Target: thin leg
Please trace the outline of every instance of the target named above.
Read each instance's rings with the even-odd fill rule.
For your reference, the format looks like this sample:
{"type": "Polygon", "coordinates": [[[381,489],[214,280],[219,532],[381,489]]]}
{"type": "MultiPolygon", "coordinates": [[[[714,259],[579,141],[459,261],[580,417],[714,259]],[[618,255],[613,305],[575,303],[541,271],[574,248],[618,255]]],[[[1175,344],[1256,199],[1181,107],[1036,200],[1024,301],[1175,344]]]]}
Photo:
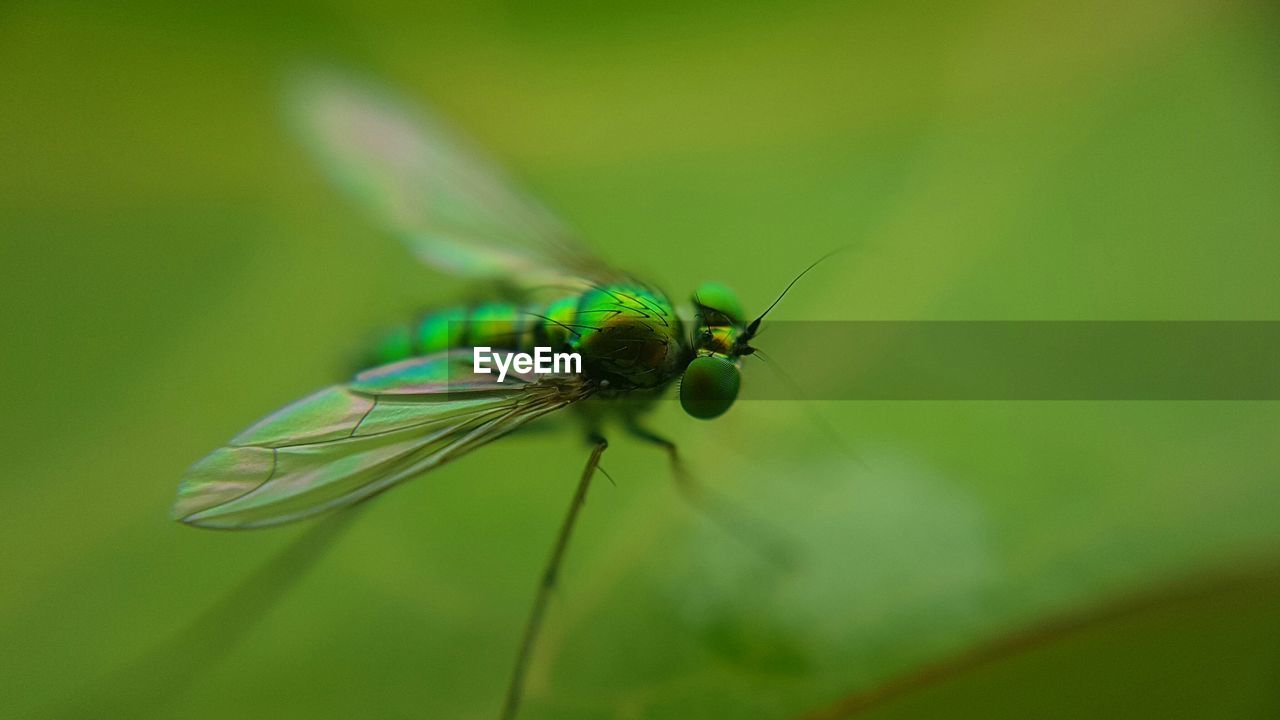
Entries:
{"type": "Polygon", "coordinates": [[[632,417],[625,421],[626,430],[633,436],[659,446],[667,451],[673,476],[684,497],[695,508],[720,525],[725,531],[773,562],[788,569],[794,565],[793,553],[788,545],[773,529],[745,513],[715,494],[696,480],[688,471],[681,459],[676,444],[672,441],[649,430],[641,425],[632,417]]]}
{"type": "Polygon", "coordinates": [[[555,584],[557,575],[580,509],[584,503],[590,482],[608,443],[603,437],[596,435],[591,438],[595,444],[584,469],[536,593],[535,599],[518,654],[501,715],[502,720],[514,720],[518,711],[528,662],[540,631],[550,593],[555,584]]]}

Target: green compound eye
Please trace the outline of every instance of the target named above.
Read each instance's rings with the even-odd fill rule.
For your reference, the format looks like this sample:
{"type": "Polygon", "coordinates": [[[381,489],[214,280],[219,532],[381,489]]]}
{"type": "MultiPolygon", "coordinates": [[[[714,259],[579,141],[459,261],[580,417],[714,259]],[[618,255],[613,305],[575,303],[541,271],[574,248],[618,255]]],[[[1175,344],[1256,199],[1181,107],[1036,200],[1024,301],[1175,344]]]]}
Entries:
{"type": "Polygon", "coordinates": [[[720,283],[702,283],[697,289],[694,296],[695,303],[718,311],[722,313],[735,323],[741,323],[743,319],[743,313],[741,305],[735,293],[720,283]]]}
{"type": "Polygon", "coordinates": [[[703,356],[693,360],[686,369],[680,382],[680,400],[685,411],[691,416],[701,419],[712,419],[726,412],[738,396],[740,384],[740,375],[737,366],[730,361],[717,357],[703,356]]]}

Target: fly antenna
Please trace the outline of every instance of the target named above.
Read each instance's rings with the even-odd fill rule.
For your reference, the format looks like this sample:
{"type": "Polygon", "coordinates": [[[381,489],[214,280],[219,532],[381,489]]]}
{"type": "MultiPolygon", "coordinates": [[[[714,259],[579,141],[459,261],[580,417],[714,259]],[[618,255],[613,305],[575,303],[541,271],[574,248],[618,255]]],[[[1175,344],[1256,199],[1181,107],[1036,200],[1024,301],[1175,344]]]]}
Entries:
{"type": "Polygon", "coordinates": [[[782,292],[768,307],[765,311],[748,325],[746,333],[749,337],[754,335],[764,317],[782,300],[789,291],[802,277],[819,264],[829,258],[838,253],[848,249],[848,246],[843,246],[829,252],[824,255],[812,263],[797,275],[786,287],[782,292]]]}

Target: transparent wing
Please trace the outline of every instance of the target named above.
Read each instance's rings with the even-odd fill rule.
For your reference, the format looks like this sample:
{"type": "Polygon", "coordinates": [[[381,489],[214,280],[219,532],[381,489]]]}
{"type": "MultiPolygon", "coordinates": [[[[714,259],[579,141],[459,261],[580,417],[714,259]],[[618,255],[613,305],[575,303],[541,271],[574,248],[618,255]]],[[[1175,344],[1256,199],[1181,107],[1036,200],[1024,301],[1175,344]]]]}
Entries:
{"type": "Polygon", "coordinates": [[[444,464],[535,419],[587,397],[591,393],[578,376],[509,376],[500,384],[494,375],[471,375],[469,352],[451,352],[416,358],[362,372],[349,384],[329,387],[269,415],[193,465],[182,477],[174,507],[175,518],[188,524],[223,529],[245,529],[280,524],[360,501],[396,484],[444,464]]]}
{"type": "Polygon", "coordinates": [[[489,162],[437,118],[420,109],[413,109],[387,92],[336,73],[310,75],[295,84],[290,100],[290,113],[301,136],[333,179],[406,243],[418,258],[448,273],[471,277],[502,277],[521,286],[603,283],[618,279],[618,275],[586,250],[548,210],[519,191],[497,166],[489,162]]]}

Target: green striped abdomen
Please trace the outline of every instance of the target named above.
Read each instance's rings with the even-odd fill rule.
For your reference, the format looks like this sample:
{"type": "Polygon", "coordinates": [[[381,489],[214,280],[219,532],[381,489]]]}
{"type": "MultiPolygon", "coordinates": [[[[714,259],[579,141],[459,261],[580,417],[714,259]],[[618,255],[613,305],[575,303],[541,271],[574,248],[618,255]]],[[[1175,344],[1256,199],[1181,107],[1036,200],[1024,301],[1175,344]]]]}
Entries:
{"type": "Polygon", "coordinates": [[[567,350],[571,333],[551,320],[571,324],[580,296],[569,296],[548,305],[526,305],[496,302],[446,308],[428,313],[412,323],[395,329],[382,338],[372,357],[374,364],[382,364],[448,350],[484,346],[507,350],[527,351],[540,345],[560,350],[567,350]]]}
{"type": "Polygon", "coordinates": [[[504,350],[530,352],[536,347],[549,347],[555,352],[577,352],[582,355],[584,372],[621,386],[654,387],[677,375],[686,354],[680,323],[669,301],[660,293],[631,284],[601,287],[543,304],[489,303],[436,310],[386,335],[373,353],[372,364],[382,364],[453,349],[487,347],[504,350]]]}

